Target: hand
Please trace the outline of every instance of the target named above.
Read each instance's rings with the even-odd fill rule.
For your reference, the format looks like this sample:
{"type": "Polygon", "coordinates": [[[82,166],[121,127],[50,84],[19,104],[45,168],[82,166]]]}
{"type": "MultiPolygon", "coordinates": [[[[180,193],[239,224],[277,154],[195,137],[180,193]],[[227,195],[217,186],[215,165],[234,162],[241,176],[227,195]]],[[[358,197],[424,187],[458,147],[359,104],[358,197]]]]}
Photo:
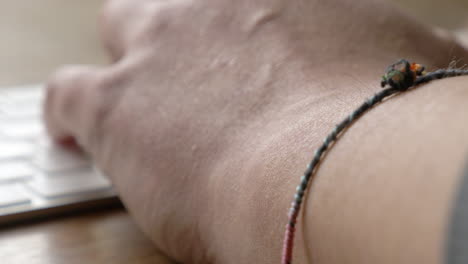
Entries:
{"type": "Polygon", "coordinates": [[[72,138],[91,155],[99,168],[111,178],[126,206],[137,222],[160,250],[175,260],[185,263],[272,263],[280,260],[281,242],[289,202],[298,179],[311,154],[311,147],[317,144],[328,129],[357,103],[377,87],[382,69],[397,58],[407,57],[429,65],[445,66],[450,58],[436,50],[451,50],[454,56],[464,51],[450,39],[434,35],[431,30],[414,22],[383,2],[334,0],[327,1],[248,0],[151,1],[114,0],[107,3],[101,19],[103,41],[115,63],[106,67],[72,66],[58,71],[49,81],[45,117],[49,133],[58,141],[66,141],[72,138]],[[272,168],[287,166],[298,167],[278,175],[272,168]],[[286,146],[301,145],[297,153],[285,152],[286,146]],[[290,135],[301,130],[306,137],[291,140],[290,135]],[[277,158],[290,155],[298,160],[277,158]],[[311,125],[316,120],[323,120],[319,125],[311,125]]]}

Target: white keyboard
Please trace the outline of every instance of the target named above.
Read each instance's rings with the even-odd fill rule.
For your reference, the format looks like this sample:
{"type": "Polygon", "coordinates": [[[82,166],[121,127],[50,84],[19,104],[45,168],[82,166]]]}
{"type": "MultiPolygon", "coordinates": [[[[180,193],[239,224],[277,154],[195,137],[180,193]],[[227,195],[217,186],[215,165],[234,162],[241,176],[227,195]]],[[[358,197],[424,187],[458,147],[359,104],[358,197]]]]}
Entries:
{"type": "Polygon", "coordinates": [[[111,205],[118,203],[116,194],[108,180],[97,172],[93,167],[88,158],[80,153],[70,151],[52,143],[45,132],[41,117],[42,101],[45,93],[43,86],[39,85],[20,87],[0,88],[0,224],[8,224],[13,222],[86,208],[111,205]]]}

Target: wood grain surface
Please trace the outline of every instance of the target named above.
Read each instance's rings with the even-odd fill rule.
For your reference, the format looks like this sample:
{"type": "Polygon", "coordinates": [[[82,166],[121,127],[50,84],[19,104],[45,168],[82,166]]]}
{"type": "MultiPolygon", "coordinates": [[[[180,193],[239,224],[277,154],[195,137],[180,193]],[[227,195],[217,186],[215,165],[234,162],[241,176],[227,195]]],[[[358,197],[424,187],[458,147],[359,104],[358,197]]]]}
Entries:
{"type": "Polygon", "coordinates": [[[88,263],[99,264],[110,263],[125,264],[129,263],[142,264],[152,263],[157,264],[166,264],[171,263],[158,253],[151,242],[141,233],[124,210],[116,208],[102,211],[43,220],[30,223],[7,227],[0,230],[0,263],[11,264],[77,264],[88,263]]]}

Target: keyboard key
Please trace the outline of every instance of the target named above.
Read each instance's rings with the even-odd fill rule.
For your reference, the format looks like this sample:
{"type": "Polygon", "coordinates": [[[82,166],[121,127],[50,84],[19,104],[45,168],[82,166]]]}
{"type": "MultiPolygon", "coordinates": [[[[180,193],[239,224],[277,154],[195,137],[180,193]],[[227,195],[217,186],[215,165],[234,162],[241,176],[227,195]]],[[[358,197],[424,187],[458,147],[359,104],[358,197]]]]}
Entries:
{"type": "Polygon", "coordinates": [[[108,189],[112,186],[105,178],[97,176],[91,169],[87,169],[80,172],[74,172],[62,177],[37,177],[33,180],[26,184],[34,191],[45,198],[54,198],[63,196],[94,192],[108,189]]]}
{"type": "Polygon", "coordinates": [[[0,162],[0,182],[4,181],[23,180],[32,176],[34,172],[32,168],[27,162],[19,161],[2,161],[4,162],[0,162]]]}
{"type": "Polygon", "coordinates": [[[32,87],[22,88],[8,89],[2,92],[3,97],[10,102],[27,101],[31,101],[38,102],[42,101],[45,95],[45,89],[41,86],[30,86],[32,87]]]}
{"type": "Polygon", "coordinates": [[[35,153],[33,158],[32,163],[39,168],[47,172],[59,172],[71,170],[84,167],[90,167],[90,160],[82,153],[75,151],[66,149],[62,147],[56,145],[52,145],[49,147],[41,148],[35,153]]]}
{"type": "Polygon", "coordinates": [[[37,104],[14,104],[6,103],[4,104],[0,104],[0,115],[4,118],[14,119],[23,118],[38,118],[41,116],[42,110],[42,106],[37,104]]]}
{"type": "Polygon", "coordinates": [[[39,85],[34,87],[16,87],[0,89],[0,226],[3,222],[1,217],[14,214],[14,219],[27,219],[31,215],[23,210],[35,210],[41,214],[47,215],[53,213],[58,206],[60,211],[68,204],[115,196],[110,183],[93,169],[89,159],[80,154],[54,144],[47,135],[40,117],[45,90],[39,85]],[[60,205],[56,205],[59,198],[60,205]]]}
{"type": "Polygon", "coordinates": [[[31,158],[34,152],[34,146],[30,143],[23,141],[0,141],[0,160],[3,160],[19,158],[31,158]]]}
{"type": "Polygon", "coordinates": [[[20,185],[18,184],[4,184],[0,185],[0,207],[3,207],[29,203],[31,202],[30,198],[24,193],[20,185]]]}
{"type": "Polygon", "coordinates": [[[9,138],[16,139],[31,139],[37,137],[41,135],[45,129],[41,121],[37,120],[23,120],[19,121],[15,121],[3,124],[0,124],[0,133],[5,136],[9,138]]]}

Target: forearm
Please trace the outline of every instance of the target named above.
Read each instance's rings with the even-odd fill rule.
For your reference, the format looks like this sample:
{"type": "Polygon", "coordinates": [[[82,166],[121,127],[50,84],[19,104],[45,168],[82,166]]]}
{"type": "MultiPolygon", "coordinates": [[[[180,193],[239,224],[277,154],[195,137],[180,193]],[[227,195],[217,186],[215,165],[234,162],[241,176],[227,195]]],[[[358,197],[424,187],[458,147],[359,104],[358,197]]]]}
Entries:
{"type": "Polygon", "coordinates": [[[457,181],[464,165],[468,144],[466,118],[468,94],[468,78],[454,78],[428,84],[389,100],[371,111],[354,125],[342,138],[326,158],[317,175],[306,204],[305,222],[306,244],[313,259],[320,263],[441,263],[448,220],[457,181]]]}
{"type": "MultiPolygon", "coordinates": [[[[465,86],[467,78],[455,78],[432,83],[390,99],[373,109],[348,130],[325,158],[309,190],[297,232],[295,258],[296,263],[434,263],[440,263],[449,211],[468,142],[466,136],[468,128],[462,121],[468,109],[464,100],[468,100],[468,90],[465,86]]],[[[315,149],[326,135],[329,130],[367,96],[347,94],[347,107],[339,99],[322,103],[304,103],[303,107],[297,106],[295,115],[285,116],[276,128],[265,132],[257,144],[246,144],[243,149],[242,156],[231,168],[229,177],[243,177],[243,185],[233,187],[242,197],[232,196],[234,206],[230,206],[223,223],[228,228],[218,234],[228,241],[239,241],[235,248],[230,242],[221,250],[229,260],[240,252],[248,252],[245,259],[277,262],[280,256],[282,236],[287,219],[286,215],[296,186],[315,149]]]]}

